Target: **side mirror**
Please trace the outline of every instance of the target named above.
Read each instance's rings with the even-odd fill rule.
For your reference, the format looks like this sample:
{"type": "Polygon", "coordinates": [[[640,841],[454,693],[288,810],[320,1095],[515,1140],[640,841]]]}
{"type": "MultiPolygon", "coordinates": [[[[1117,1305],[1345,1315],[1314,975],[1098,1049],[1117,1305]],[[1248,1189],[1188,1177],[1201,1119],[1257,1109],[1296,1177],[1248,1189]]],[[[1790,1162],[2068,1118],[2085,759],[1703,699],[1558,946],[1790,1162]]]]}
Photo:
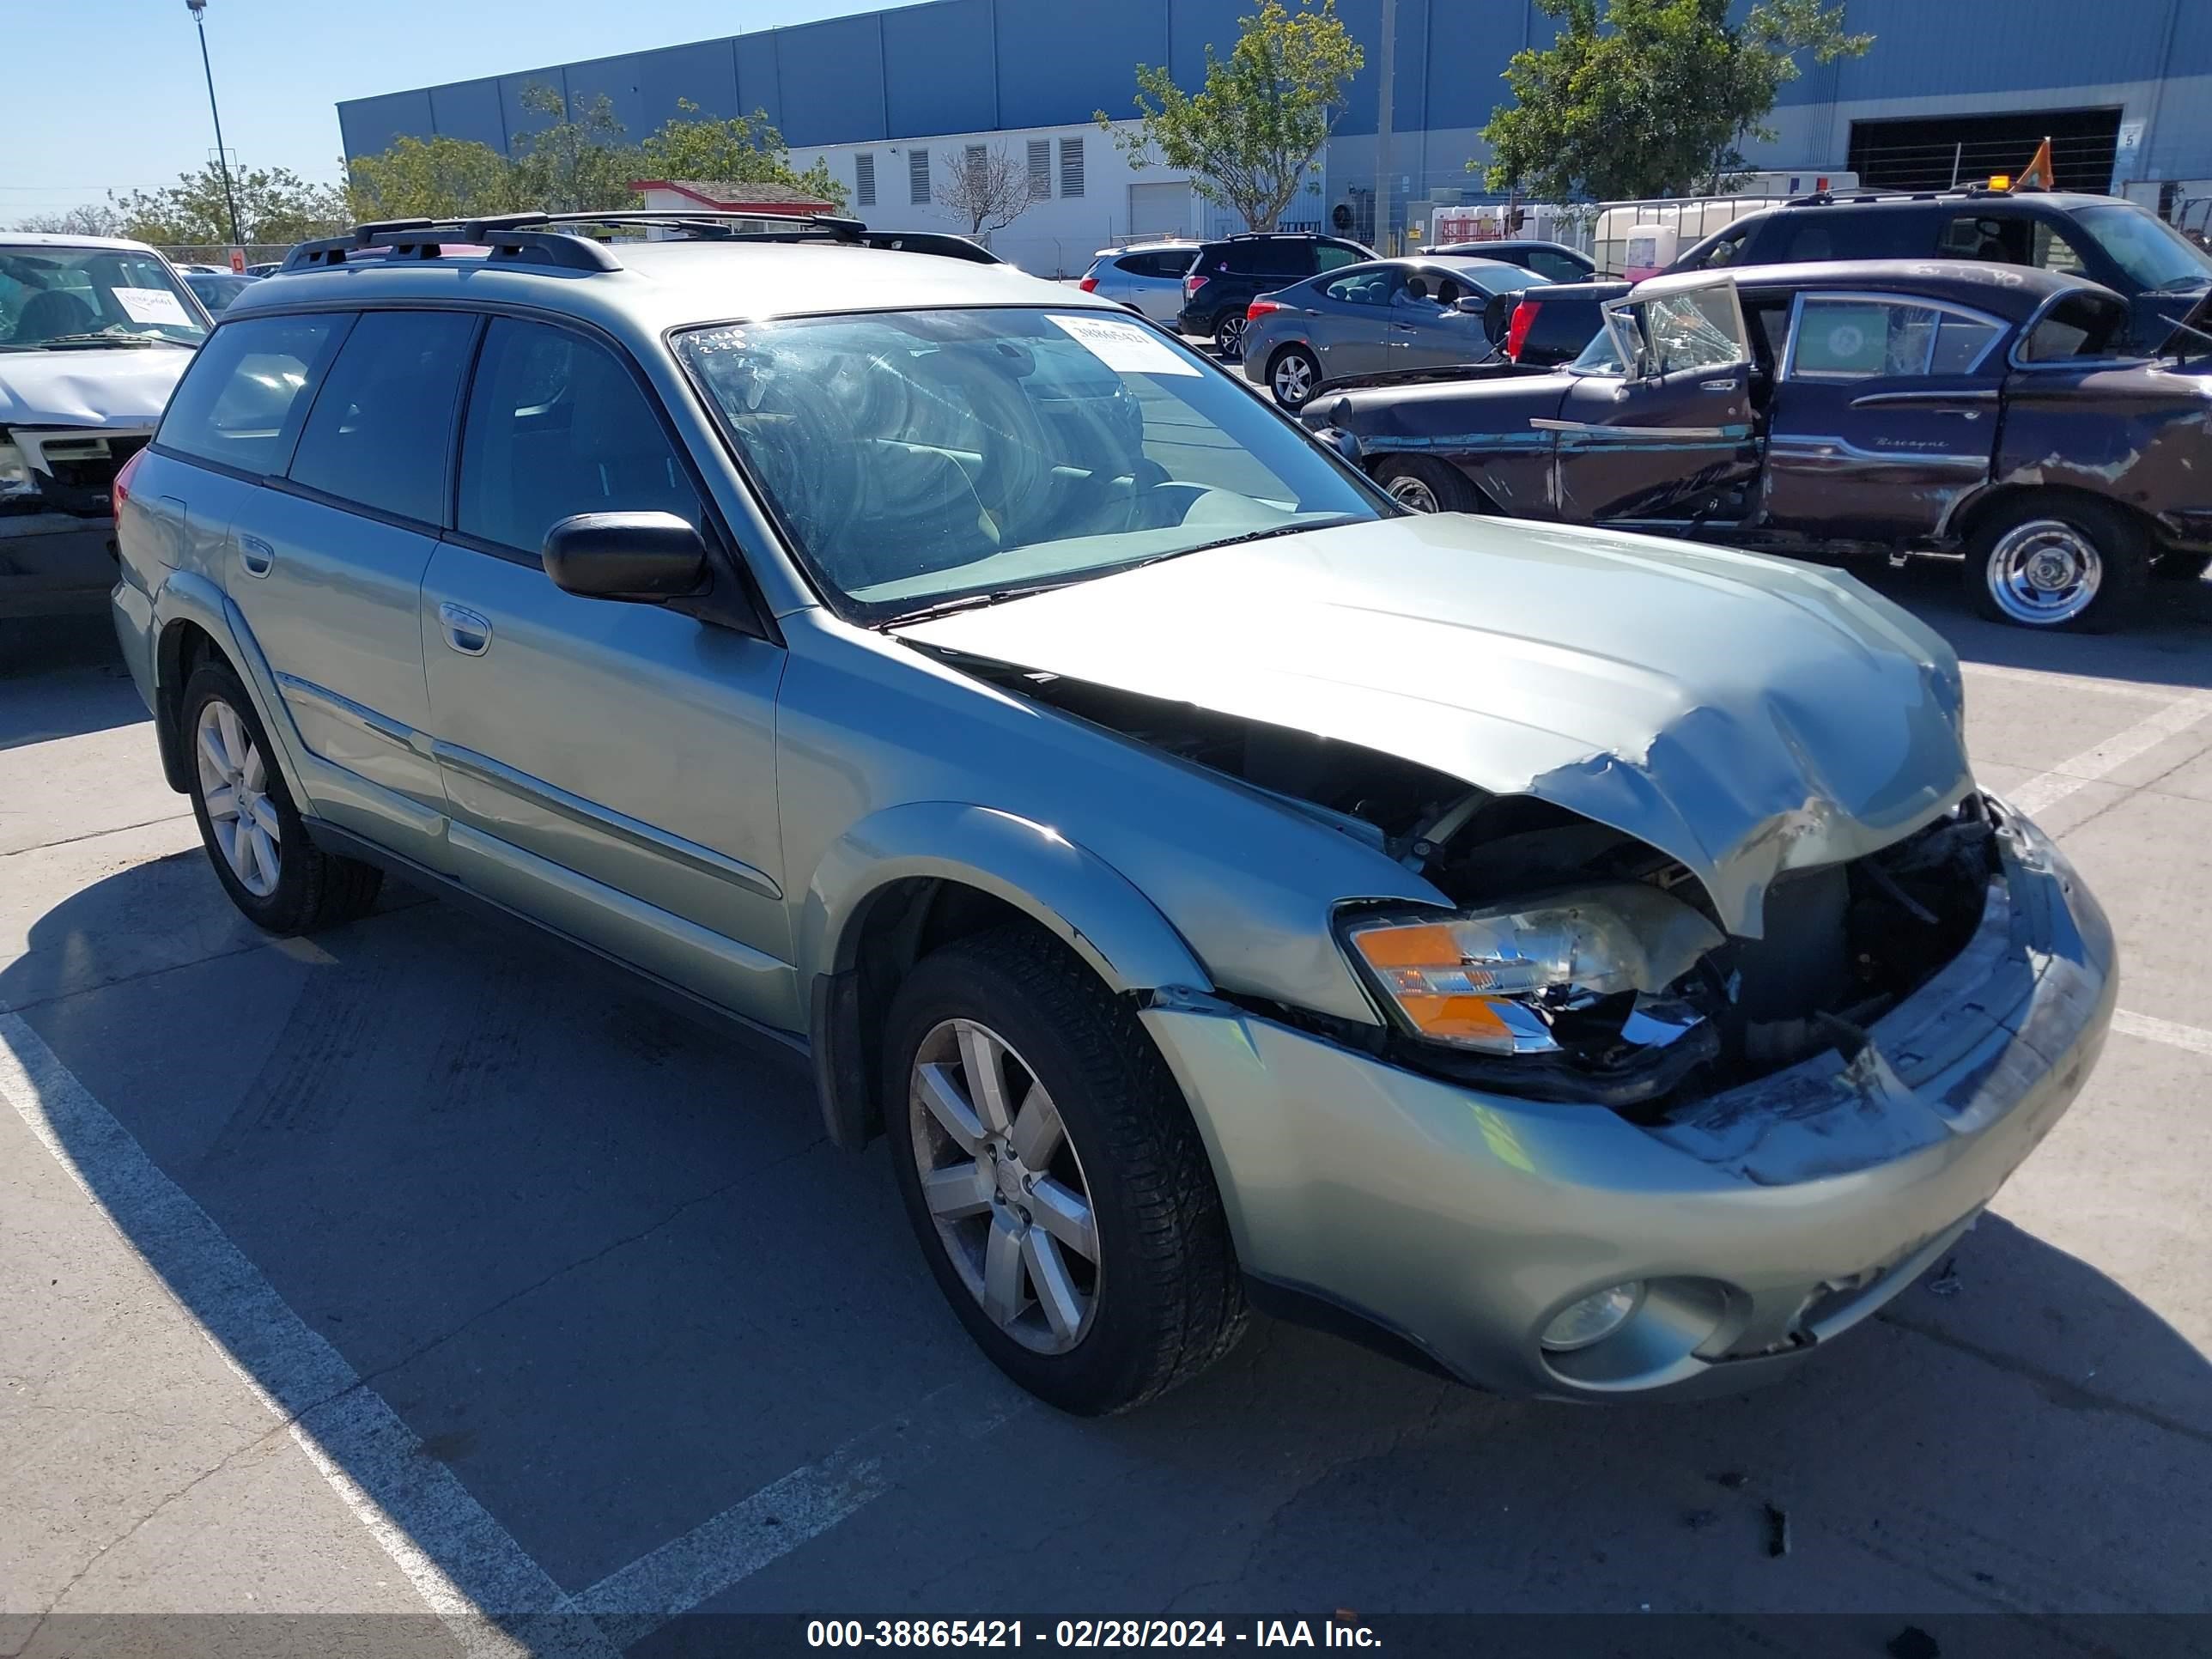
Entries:
{"type": "Polygon", "coordinates": [[[580,514],[556,522],[548,532],[541,552],[545,572],[562,590],[583,597],[650,603],[696,595],[708,584],[707,549],[699,532],[684,520],[663,511],[580,514]]]}
{"type": "Polygon", "coordinates": [[[1480,315],[1486,312],[1490,302],[1488,296],[1476,295],[1463,295],[1455,301],[1455,309],[1462,313],[1480,315]]]}

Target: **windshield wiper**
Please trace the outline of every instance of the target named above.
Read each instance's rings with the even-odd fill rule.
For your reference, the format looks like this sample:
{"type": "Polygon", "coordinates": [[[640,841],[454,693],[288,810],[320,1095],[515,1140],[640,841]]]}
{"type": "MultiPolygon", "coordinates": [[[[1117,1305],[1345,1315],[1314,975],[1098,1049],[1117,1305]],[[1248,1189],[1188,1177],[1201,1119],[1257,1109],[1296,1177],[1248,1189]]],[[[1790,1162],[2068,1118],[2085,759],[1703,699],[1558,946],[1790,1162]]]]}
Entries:
{"type": "Polygon", "coordinates": [[[131,346],[164,344],[191,347],[191,343],[170,339],[165,336],[130,333],[112,334],[97,331],[55,336],[40,342],[22,343],[38,349],[61,348],[102,348],[123,345],[131,346]]]}
{"type": "Polygon", "coordinates": [[[1356,521],[1347,515],[1334,515],[1318,521],[1283,525],[1252,531],[1217,541],[1204,543],[1185,552],[1201,552],[1231,547],[1281,536],[1338,526],[1356,521]]]}
{"type": "Polygon", "coordinates": [[[892,616],[876,624],[881,629],[930,620],[956,613],[988,607],[994,605],[1071,585],[1071,580],[1056,580],[1012,586],[954,597],[892,616]]]}

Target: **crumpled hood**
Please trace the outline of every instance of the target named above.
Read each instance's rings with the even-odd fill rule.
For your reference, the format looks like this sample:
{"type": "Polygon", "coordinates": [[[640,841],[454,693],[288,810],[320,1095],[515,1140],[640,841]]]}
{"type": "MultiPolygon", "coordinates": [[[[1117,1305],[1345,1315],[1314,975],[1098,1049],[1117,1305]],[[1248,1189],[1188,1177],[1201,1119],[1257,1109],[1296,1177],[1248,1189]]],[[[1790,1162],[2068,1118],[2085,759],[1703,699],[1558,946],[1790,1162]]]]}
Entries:
{"type": "Polygon", "coordinates": [[[1635,836],[1680,860],[1701,878],[1730,933],[1759,936],[1765,888],[1779,872],[1854,859],[1905,836],[1954,805],[1972,786],[1963,748],[1961,682],[1954,654],[1935,633],[1847,576],[1778,559],[1601,530],[1438,514],[1332,528],[1208,552],[896,629],[907,640],[1311,732],[1402,757],[1497,793],[1529,793],[1635,836]]]}
{"type": "Polygon", "coordinates": [[[0,425],[142,428],[154,425],[194,352],[180,348],[159,346],[0,353],[0,425]]]}

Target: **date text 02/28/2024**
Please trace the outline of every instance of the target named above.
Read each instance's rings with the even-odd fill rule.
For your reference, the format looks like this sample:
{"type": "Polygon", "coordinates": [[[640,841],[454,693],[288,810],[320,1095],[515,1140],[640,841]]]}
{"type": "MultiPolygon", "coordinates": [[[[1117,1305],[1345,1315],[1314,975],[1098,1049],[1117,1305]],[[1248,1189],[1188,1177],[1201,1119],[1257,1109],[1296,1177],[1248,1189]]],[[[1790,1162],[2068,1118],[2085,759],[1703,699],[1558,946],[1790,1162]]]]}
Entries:
{"type": "Polygon", "coordinates": [[[1375,1632],[1340,1612],[1334,1620],[1316,1623],[1305,1620],[1255,1620],[1244,1626],[1219,1620],[1101,1619],[1059,1620],[1048,1626],[1013,1620],[816,1620],[808,1622],[805,1638],[811,1648],[904,1648],[908,1649],[1047,1647],[1072,1650],[1254,1647],[1258,1648],[1374,1648],[1381,1645],[1375,1632]]]}

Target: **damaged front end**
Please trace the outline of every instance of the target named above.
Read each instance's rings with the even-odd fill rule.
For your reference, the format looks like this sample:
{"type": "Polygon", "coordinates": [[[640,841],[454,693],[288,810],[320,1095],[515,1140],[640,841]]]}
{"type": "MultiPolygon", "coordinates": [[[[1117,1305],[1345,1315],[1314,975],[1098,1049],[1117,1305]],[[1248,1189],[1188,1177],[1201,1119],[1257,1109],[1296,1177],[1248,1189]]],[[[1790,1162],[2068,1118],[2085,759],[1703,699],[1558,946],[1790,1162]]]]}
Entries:
{"type": "Polygon", "coordinates": [[[968,659],[965,672],[1291,804],[1414,872],[1449,902],[1449,908],[1398,901],[1348,902],[1335,911],[1336,936],[1385,1023],[1361,1026],[1255,997],[1237,998],[1255,1011],[1413,1069],[1498,1093],[1609,1107],[1640,1122],[1659,1122],[1680,1105],[1742,1085],[1827,1050],[1849,1057],[1864,1045],[1866,1027],[1919,988],[1974,936],[1997,866],[1991,815],[1977,794],[1887,846],[1839,863],[1783,871],[1764,890],[1759,938],[1735,933],[1687,864],[1629,835],[1530,794],[1494,794],[1407,759],[1303,732],[1055,675],[968,659]]]}

